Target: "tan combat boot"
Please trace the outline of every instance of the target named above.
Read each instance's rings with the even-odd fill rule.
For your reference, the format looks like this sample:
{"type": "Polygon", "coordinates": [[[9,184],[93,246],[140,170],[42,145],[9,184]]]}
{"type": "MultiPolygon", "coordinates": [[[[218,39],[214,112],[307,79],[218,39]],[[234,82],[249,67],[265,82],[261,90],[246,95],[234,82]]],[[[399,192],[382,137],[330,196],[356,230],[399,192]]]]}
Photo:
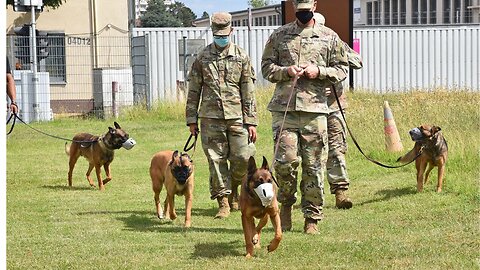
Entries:
{"type": "Polygon", "coordinates": [[[233,212],[234,209],[235,211],[240,210],[239,205],[238,188],[239,187],[232,189],[232,191],[230,195],[228,197],[228,201],[230,208],[233,212]]]}
{"type": "Polygon", "coordinates": [[[336,203],[336,207],[340,209],[348,209],[352,208],[353,204],[350,198],[348,198],[346,194],[344,189],[339,189],[335,191],[336,203]]]}
{"type": "Polygon", "coordinates": [[[304,229],[304,233],[309,234],[317,234],[318,232],[317,224],[317,220],[309,218],[305,218],[304,229]]]}
{"type": "Polygon", "coordinates": [[[286,206],[282,204],[280,211],[281,227],[282,231],[290,231],[292,228],[292,223],[291,214],[292,206],[286,206]]]}
{"type": "Polygon", "coordinates": [[[215,217],[216,219],[220,219],[228,217],[230,213],[230,209],[227,196],[223,196],[221,197],[217,197],[218,204],[219,206],[219,210],[215,217]]]}

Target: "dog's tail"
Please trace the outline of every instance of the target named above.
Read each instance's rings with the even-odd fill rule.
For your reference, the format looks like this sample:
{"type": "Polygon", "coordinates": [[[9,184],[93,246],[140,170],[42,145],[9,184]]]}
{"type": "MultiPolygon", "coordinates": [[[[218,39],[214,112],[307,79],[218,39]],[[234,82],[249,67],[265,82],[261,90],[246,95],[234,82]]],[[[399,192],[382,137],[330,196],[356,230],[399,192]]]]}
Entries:
{"type": "Polygon", "coordinates": [[[407,153],[405,155],[398,158],[397,161],[398,162],[406,163],[411,162],[416,158],[417,154],[416,148],[413,148],[407,153]]]}
{"type": "Polygon", "coordinates": [[[65,153],[68,155],[70,155],[70,145],[68,145],[68,142],[65,142],[65,153]]]}

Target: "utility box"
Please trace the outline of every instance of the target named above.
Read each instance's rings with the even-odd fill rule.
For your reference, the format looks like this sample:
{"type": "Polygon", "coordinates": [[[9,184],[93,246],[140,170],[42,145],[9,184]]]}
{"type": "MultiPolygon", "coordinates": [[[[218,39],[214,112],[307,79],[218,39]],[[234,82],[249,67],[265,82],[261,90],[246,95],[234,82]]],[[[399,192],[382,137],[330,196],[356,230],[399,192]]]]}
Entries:
{"type": "Polygon", "coordinates": [[[49,72],[37,72],[38,82],[36,92],[33,82],[33,72],[28,70],[12,70],[16,87],[16,100],[19,107],[19,117],[27,123],[34,121],[49,121],[53,120],[53,113],[50,104],[50,89],[49,72]]]}
{"type": "Polygon", "coordinates": [[[116,91],[115,95],[116,99],[116,108],[121,112],[122,108],[133,105],[133,89],[132,70],[129,68],[126,69],[98,68],[93,70],[93,89],[94,107],[95,115],[100,118],[108,118],[113,116],[112,112],[113,108],[112,96],[113,82],[116,82],[116,91]]]}

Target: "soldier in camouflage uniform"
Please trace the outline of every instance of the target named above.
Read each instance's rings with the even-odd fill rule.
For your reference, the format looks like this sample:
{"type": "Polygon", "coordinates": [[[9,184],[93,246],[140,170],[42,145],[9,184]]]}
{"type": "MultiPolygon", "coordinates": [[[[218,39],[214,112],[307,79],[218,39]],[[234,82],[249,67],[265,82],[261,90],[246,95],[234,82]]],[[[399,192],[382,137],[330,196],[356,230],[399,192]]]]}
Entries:
{"type": "Polygon", "coordinates": [[[324,201],[324,176],[328,150],[327,127],[327,116],[329,112],[326,93],[326,88],[345,79],[348,67],[347,59],[342,42],[334,31],[324,26],[316,24],[313,19],[313,12],[316,7],[316,0],[297,0],[295,3],[297,20],[279,28],[271,35],[265,47],[262,59],[262,74],[268,80],[276,84],[275,91],[268,107],[272,114],[272,126],[275,144],[279,139],[279,147],[276,153],[274,166],[279,182],[278,200],[281,204],[281,218],[282,230],[292,230],[291,213],[292,205],[296,202],[297,180],[298,168],[301,161],[302,171],[302,179],[300,183],[301,205],[305,220],[304,227],[304,232],[308,234],[317,233],[317,221],[323,218],[322,208],[324,201]],[[299,76],[295,86],[293,84],[292,77],[299,76]],[[292,98],[287,108],[290,92],[294,90],[292,98]],[[280,128],[284,121],[284,127],[280,135],[280,128]],[[283,115],[287,111],[285,122],[283,115]]]}
{"type": "Polygon", "coordinates": [[[254,75],[250,60],[246,52],[229,40],[232,32],[231,23],[231,15],[225,12],[212,14],[211,25],[214,37],[214,41],[199,53],[191,68],[188,80],[188,94],[186,108],[186,122],[190,129],[191,134],[195,135],[199,132],[198,125],[200,119],[200,131],[203,150],[209,162],[211,199],[217,199],[219,206],[219,210],[215,218],[225,218],[230,214],[230,208],[227,196],[231,194],[232,186],[236,189],[246,175],[249,156],[255,155],[256,127],[257,123],[256,104],[254,93],[254,75]]]}
{"type": "MultiPolygon", "coordinates": [[[[340,104],[343,110],[347,107],[346,96],[344,89],[343,83],[336,83],[329,92],[327,90],[328,101],[327,101],[330,111],[327,118],[328,140],[328,158],[326,167],[327,169],[327,177],[330,187],[331,194],[335,194],[336,200],[336,207],[342,209],[350,209],[353,205],[351,199],[347,196],[345,191],[349,189],[349,180],[347,172],[345,155],[347,150],[346,135],[346,127],[338,105],[335,96],[332,91],[335,90],[339,98],[340,104]]],[[[360,69],[363,65],[359,54],[349,47],[347,43],[343,42],[344,48],[347,54],[349,66],[355,69],[360,69]]],[[[317,24],[324,25],[326,19],[319,13],[315,13],[314,18],[317,24]]]]}

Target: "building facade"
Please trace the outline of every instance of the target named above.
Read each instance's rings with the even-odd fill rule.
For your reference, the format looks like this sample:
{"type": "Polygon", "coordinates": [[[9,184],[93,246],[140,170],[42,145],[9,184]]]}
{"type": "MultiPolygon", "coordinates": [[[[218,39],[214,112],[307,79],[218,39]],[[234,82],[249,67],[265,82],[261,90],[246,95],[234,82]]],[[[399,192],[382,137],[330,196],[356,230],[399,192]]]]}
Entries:
{"type": "Polygon", "coordinates": [[[414,25],[445,24],[459,24],[480,23],[480,0],[356,0],[354,11],[356,17],[355,21],[355,25],[414,25]]]}
{"type": "MultiPolygon", "coordinates": [[[[275,26],[282,25],[282,19],[281,4],[276,4],[259,8],[255,8],[250,10],[252,20],[250,26],[275,26]]],[[[232,16],[232,26],[235,27],[245,26],[249,26],[248,20],[249,18],[249,10],[247,9],[245,10],[235,11],[229,12],[232,16]]],[[[210,18],[202,18],[194,21],[194,25],[198,27],[206,27],[210,26],[210,18]]]]}

